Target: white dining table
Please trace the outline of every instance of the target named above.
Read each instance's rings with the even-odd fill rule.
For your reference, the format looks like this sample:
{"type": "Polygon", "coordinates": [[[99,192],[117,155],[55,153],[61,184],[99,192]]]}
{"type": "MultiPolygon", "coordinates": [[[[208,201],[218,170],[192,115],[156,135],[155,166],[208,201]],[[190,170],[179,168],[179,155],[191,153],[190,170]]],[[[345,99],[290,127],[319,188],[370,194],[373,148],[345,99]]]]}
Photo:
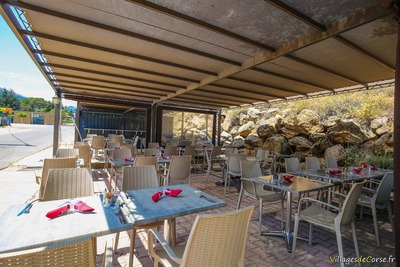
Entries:
{"type": "Polygon", "coordinates": [[[287,202],[286,207],[286,224],[285,228],[280,231],[275,231],[265,232],[261,235],[280,236],[285,238],[286,243],[288,252],[292,253],[292,244],[293,236],[291,228],[292,202],[292,195],[294,194],[299,195],[310,192],[325,189],[334,186],[334,184],[328,183],[319,183],[303,177],[298,176],[294,176],[291,184],[283,182],[274,183],[272,174],[267,176],[261,176],[257,178],[252,178],[256,181],[264,184],[270,187],[284,191],[287,193],[286,198],[287,202]]]}

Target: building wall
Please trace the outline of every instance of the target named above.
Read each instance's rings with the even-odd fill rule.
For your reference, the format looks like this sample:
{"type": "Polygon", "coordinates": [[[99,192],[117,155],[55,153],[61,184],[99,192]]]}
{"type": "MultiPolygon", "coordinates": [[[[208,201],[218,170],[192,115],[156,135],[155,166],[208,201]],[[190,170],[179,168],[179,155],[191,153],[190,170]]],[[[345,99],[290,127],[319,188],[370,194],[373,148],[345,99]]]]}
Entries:
{"type": "Polygon", "coordinates": [[[44,125],[53,125],[54,123],[54,113],[37,112],[21,111],[13,111],[14,115],[13,123],[22,124],[32,124],[34,123],[33,119],[33,115],[36,114],[42,114],[44,117],[44,125]],[[24,118],[18,117],[16,115],[21,112],[25,112],[27,115],[28,116],[24,118]]]}

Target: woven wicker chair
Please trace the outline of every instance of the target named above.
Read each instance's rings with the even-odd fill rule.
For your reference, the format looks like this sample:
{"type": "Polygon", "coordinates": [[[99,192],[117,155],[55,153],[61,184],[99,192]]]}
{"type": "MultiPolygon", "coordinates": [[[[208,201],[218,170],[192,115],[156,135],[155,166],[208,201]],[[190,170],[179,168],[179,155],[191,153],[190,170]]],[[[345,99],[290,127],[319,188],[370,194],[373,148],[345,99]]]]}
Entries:
{"type": "Polygon", "coordinates": [[[282,191],[275,192],[271,190],[264,190],[264,184],[258,182],[252,178],[260,177],[262,174],[260,164],[256,161],[240,160],[241,176],[241,187],[237,207],[239,210],[243,195],[250,197],[259,201],[259,234],[262,235],[262,225],[263,203],[266,202],[272,202],[281,201],[281,229],[283,229],[284,205],[283,201],[284,199],[284,195],[282,191]]]}
{"type": "Polygon", "coordinates": [[[136,152],[136,147],[132,145],[121,145],[121,149],[130,149],[131,151],[131,153],[132,157],[136,157],[137,151],[136,152]]]}
{"type": "Polygon", "coordinates": [[[330,168],[334,169],[338,168],[338,164],[336,158],[333,156],[326,156],[325,159],[326,160],[326,164],[327,168],[330,168]]]}
{"type": "Polygon", "coordinates": [[[62,199],[70,199],[79,197],[90,196],[94,195],[93,183],[92,176],[89,170],[85,168],[64,168],[62,169],[50,169],[49,172],[43,196],[39,201],[46,201],[62,199]]]}
{"type": "Polygon", "coordinates": [[[124,143],[124,136],[122,135],[114,135],[112,136],[111,137],[111,142],[118,143],[121,145],[125,144],[124,143]]]}
{"type": "MultiPolygon", "coordinates": [[[[124,159],[128,157],[130,158],[132,157],[131,150],[129,149],[114,149],[113,155],[113,159],[124,159]]],[[[117,186],[117,183],[118,175],[122,174],[122,167],[114,167],[114,166],[112,167],[115,175],[115,186],[117,186]]]]}
{"type": "Polygon", "coordinates": [[[36,175],[36,182],[40,185],[39,189],[39,193],[38,197],[41,198],[43,197],[44,189],[47,182],[47,177],[50,169],[63,168],[76,168],[77,166],[76,158],[45,158],[44,161],[41,176],[36,175]]]}
{"type": "Polygon", "coordinates": [[[251,206],[241,210],[237,210],[218,214],[205,214],[197,216],[191,230],[187,243],[182,245],[178,245],[173,248],[169,246],[160,233],[153,229],[149,230],[148,235],[148,245],[149,255],[154,258],[154,267],[161,263],[165,266],[179,266],[202,267],[206,266],[210,267],[215,266],[244,266],[245,247],[247,238],[248,229],[252,212],[255,206],[251,206]],[[163,247],[154,248],[154,236],[158,239],[163,247]]]}
{"type": "MultiPolygon", "coordinates": [[[[93,238],[90,239],[73,243],[69,242],[60,243],[55,246],[10,253],[0,254],[0,266],[29,266],[33,267],[52,266],[79,266],[96,267],[96,240],[93,238]]],[[[113,261],[112,254],[112,247],[105,245],[105,247],[102,266],[112,266],[113,261]]]]}
{"type": "MultiPolygon", "coordinates": [[[[122,184],[121,191],[149,188],[159,187],[158,179],[155,167],[152,165],[145,165],[143,166],[139,166],[123,167],[122,184]]],[[[133,266],[133,260],[136,231],[139,229],[149,229],[161,226],[165,223],[161,221],[146,225],[136,226],[132,228],[130,247],[129,266],[133,266]]],[[[119,236],[119,231],[116,235],[114,249],[117,250],[118,246],[119,236]]],[[[175,242],[175,234],[173,237],[175,242]]]]}
{"type": "Polygon", "coordinates": [[[205,187],[207,187],[209,175],[212,170],[217,171],[222,171],[221,158],[217,157],[221,155],[222,147],[220,146],[213,146],[211,152],[205,151],[205,153],[207,164],[207,172],[206,176],[205,187]],[[218,168],[218,169],[215,168],[215,164],[217,164],[218,168]]]}
{"type": "Polygon", "coordinates": [[[230,187],[230,184],[231,176],[237,176],[237,177],[241,176],[240,161],[246,159],[246,155],[244,154],[230,154],[227,159],[227,169],[225,173],[224,182],[224,194],[226,193],[226,189],[230,187]]]}
{"type": "MultiPolygon", "coordinates": [[[[312,245],[312,226],[315,225],[335,231],[337,239],[339,258],[344,259],[341,231],[343,227],[351,226],[353,239],[357,258],[359,258],[359,252],[357,240],[354,220],[357,203],[357,201],[363,188],[364,182],[359,183],[354,183],[349,193],[346,197],[342,207],[340,208],[337,207],[312,198],[303,198],[299,201],[309,201],[314,204],[303,210],[301,210],[301,205],[298,206],[298,211],[295,216],[295,221],[292,251],[292,258],[294,258],[299,225],[299,221],[302,220],[310,223],[309,238],[309,244],[312,245]],[[324,208],[329,207],[339,212],[335,213],[324,208]]],[[[339,264],[344,267],[344,263],[342,262],[339,264]]]]}
{"type": "Polygon", "coordinates": [[[177,146],[175,145],[169,145],[171,146],[166,147],[163,154],[166,156],[170,156],[177,155],[178,153],[177,146]]]}
{"type": "Polygon", "coordinates": [[[160,147],[159,143],[148,143],[148,147],[146,148],[159,148],[160,147]]]}
{"type": "Polygon", "coordinates": [[[91,147],[93,151],[94,149],[94,157],[97,157],[98,155],[98,151],[100,150],[102,151],[102,155],[104,156],[105,140],[104,136],[93,136],[92,138],[91,147]]]}
{"type": "Polygon", "coordinates": [[[172,156],[168,171],[167,170],[167,175],[165,183],[166,185],[187,183],[191,184],[190,176],[191,172],[191,155],[188,155],[184,156],[172,156]]]}
{"type": "Polygon", "coordinates": [[[73,157],[77,158],[79,155],[79,151],[78,149],[64,148],[58,148],[56,152],[55,158],[68,158],[73,157]]]}
{"type": "Polygon", "coordinates": [[[306,170],[317,170],[321,169],[320,163],[317,157],[305,157],[306,165],[306,170]]]}
{"type": "Polygon", "coordinates": [[[300,163],[298,159],[299,158],[286,158],[284,159],[286,168],[286,173],[295,174],[296,174],[301,170],[300,167],[300,163]]]}
{"type": "Polygon", "coordinates": [[[92,156],[90,146],[88,145],[80,145],[76,144],[74,147],[74,148],[79,150],[79,158],[84,160],[84,165],[81,167],[86,167],[90,168],[91,166],[91,160],[92,156]]]}
{"type": "Polygon", "coordinates": [[[144,150],[144,156],[147,157],[153,156],[160,157],[161,157],[161,151],[157,148],[148,148],[144,150]]]}
{"type": "Polygon", "coordinates": [[[376,239],[377,247],[380,247],[380,242],[379,237],[377,215],[377,209],[387,209],[391,226],[393,232],[393,227],[392,208],[390,202],[391,193],[393,186],[393,174],[392,172],[384,174],[385,175],[380,182],[374,181],[369,181],[366,183],[373,183],[379,186],[375,190],[365,187],[359,198],[358,203],[361,207],[360,212],[360,217],[362,220],[363,211],[363,207],[371,208],[373,218],[375,234],[376,239]]]}

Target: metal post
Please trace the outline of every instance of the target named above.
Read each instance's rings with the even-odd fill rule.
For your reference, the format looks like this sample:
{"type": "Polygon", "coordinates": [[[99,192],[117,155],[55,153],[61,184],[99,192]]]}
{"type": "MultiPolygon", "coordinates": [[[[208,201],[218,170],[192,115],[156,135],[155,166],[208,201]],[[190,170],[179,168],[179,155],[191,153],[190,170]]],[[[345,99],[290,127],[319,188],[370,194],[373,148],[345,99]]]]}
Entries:
{"type": "MultiPolygon", "coordinates": [[[[400,137],[400,86],[400,35],[398,32],[397,49],[396,64],[395,83],[394,106],[394,129],[393,133],[394,137],[394,225],[395,247],[395,251],[397,262],[399,262],[400,258],[400,137]]],[[[398,31],[400,33],[400,26],[398,31]]]]}
{"type": "Polygon", "coordinates": [[[54,108],[54,123],[53,142],[53,156],[55,156],[59,145],[60,128],[61,116],[61,99],[59,94],[57,94],[56,97],[53,98],[54,108]],[[57,99],[58,97],[58,101],[57,99]]]}

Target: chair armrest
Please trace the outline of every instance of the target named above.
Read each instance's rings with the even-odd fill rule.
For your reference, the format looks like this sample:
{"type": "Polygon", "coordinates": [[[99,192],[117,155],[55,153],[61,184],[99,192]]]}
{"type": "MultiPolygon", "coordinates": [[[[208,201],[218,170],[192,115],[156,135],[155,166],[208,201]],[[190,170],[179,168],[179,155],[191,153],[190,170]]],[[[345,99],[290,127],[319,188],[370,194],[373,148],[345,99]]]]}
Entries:
{"type": "Polygon", "coordinates": [[[338,207],[327,203],[322,201],[317,200],[313,198],[307,197],[303,198],[301,198],[299,202],[298,209],[298,213],[300,212],[301,204],[302,201],[307,201],[314,202],[319,204],[324,205],[333,209],[340,211],[342,209],[338,207]]]}
{"type": "Polygon", "coordinates": [[[169,245],[164,238],[158,231],[154,229],[150,229],[148,232],[148,248],[150,256],[154,257],[155,254],[154,249],[153,237],[154,237],[159,241],[161,245],[164,249],[170,258],[177,263],[180,264],[182,263],[182,259],[178,257],[169,245]]]}
{"type": "Polygon", "coordinates": [[[40,185],[41,178],[40,173],[39,175],[35,169],[35,175],[36,183],[40,185]]]}
{"type": "Polygon", "coordinates": [[[102,267],[112,267],[113,265],[113,248],[112,244],[114,244],[114,241],[112,241],[111,244],[106,242],[105,245],[103,257],[102,262],[102,267]]]}
{"type": "Polygon", "coordinates": [[[342,193],[339,193],[339,192],[328,189],[329,190],[324,190],[324,192],[331,192],[333,194],[339,195],[343,197],[347,197],[347,195],[342,193]]]}

